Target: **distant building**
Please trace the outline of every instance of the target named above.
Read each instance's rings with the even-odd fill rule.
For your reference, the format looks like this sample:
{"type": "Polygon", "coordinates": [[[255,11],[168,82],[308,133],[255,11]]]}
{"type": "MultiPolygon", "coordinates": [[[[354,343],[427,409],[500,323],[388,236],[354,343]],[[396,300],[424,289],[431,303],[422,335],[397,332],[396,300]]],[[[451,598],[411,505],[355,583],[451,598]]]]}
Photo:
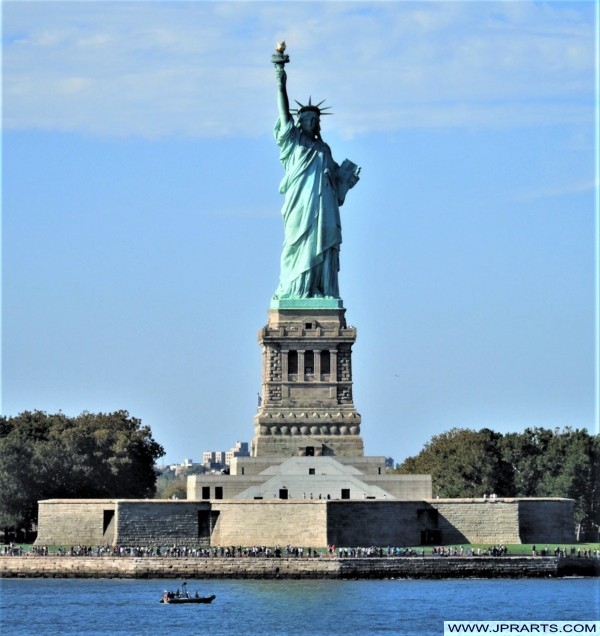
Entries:
{"type": "Polygon", "coordinates": [[[216,456],[216,452],[214,451],[207,451],[203,453],[203,458],[202,462],[205,467],[209,468],[216,464],[217,464],[216,456]]]}
{"type": "Polygon", "coordinates": [[[219,470],[225,467],[225,463],[226,455],[225,451],[207,451],[203,453],[203,464],[206,470],[219,470]]]}
{"type": "Polygon", "coordinates": [[[203,453],[203,464],[207,470],[222,470],[229,466],[232,459],[236,457],[249,457],[250,455],[248,443],[237,441],[235,446],[228,451],[207,451],[203,453]]]}
{"type": "Polygon", "coordinates": [[[227,450],[225,462],[227,466],[230,466],[231,460],[235,457],[249,457],[250,454],[247,442],[241,442],[237,441],[235,446],[228,451],[227,450]]]}
{"type": "Polygon", "coordinates": [[[191,468],[198,465],[196,462],[195,464],[191,458],[185,458],[182,463],[178,464],[172,464],[167,467],[174,472],[176,476],[178,476],[187,469],[191,468]]]}

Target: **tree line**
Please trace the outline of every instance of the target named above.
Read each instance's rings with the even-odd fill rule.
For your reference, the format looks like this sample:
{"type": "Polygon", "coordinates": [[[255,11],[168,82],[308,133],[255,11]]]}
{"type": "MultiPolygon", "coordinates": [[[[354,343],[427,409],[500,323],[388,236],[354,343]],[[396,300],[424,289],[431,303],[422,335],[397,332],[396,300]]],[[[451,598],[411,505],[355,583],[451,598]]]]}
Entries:
{"type": "Polygon", "coordinates": [[[165,454],[163,447],[153,439],[150,428],[123,410],[106,414],[83,413],[76,417],[69,417],[62,413],[50,414],[41,411],[23,412],[13,417],[0,416],[0,528],[10,529],[29,528],[37,522],[38,500],[54,498],[149,498],[155,493],[157,475],[155,461],[165,454]]]}
{"type": "Polygon", "coordinates": [[[486,428],[477,431],[469,429],[454,428],[432,438],[418,455],[409,457],[396,467],[395,472],[402,474],[432,474],[433,494],[442,498],[481,497],[484,493],[508,497],[562,497],[574,499],[576,503],[576,522],[600,525],[600,435],[591,435],[585,430],[576,430],[568,427],[563,429],[528,428],[520,433],[501,434],[486,428]]]}
{"type": "MultiPolygon", "coordinates": [[[[124,410],[106,414],[83,413],[76,417],[27,411],[13,417],[0,416],[0,529],[28,528],[37,522],[38,500],[57,498],[150,498],[156,495],[157,479],[156,461],[165,454],[163,447],[154,440],[150,428],[124,410]]],[[[576,501],[576,519],[577,523],[600,525],[600,435],[590,435],[586,430],[529,428],[520,433],[501,434],[486,428],[478,430],[455,428],[432,438],[418,455],[406,459],[392,471],[402,474],[432,474],[433,494],[442,498],[481,497],[484,493],[507,497],[565,497],[576,501]]],[[[185,481],[164,475],[159,482],[160,496],[185,498],[185,481]]]]}

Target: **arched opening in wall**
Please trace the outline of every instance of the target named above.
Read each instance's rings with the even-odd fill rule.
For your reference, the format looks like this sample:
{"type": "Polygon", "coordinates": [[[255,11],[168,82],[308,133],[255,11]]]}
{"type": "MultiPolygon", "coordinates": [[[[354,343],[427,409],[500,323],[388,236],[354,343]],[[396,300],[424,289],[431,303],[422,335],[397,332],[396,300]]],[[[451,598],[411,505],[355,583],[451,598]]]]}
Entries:
{"type": "Polygon", "coordinates": [[[421,531],[420,544],[423,545],[438,545],[442,543],[441,535],[441,531],[438,529],[430,529],[421,531]]]}
{"type": "Polygon", "coordinates": [[[107,536],[107,532],[113,532],[113,522],[115,514],[115,510],[103,510],[103,534],[107,536]]]}
{"type": "Polygon", "coordinates": [[[197,512],[198,534],[198,538],[210,541],[210,538],[214,529],[220,514],[220,511],[206,510],[200,510],[197,512]]]}
{"type": "Polygon", "coordinates": [[[210,526],[210,510],[201,510],[197,512],[198,522],[198,527],[197,538],[210,538],[211,529],[210,526]]]}
{"type": "Polygon", "coordinates": [[[331,371],[331,361],[330,363],[331,357],[329,351],[321,351],[321,375],[330,375],[331,371]]]}
{"type": "Polygon", "coordinates": [[[294,350],[288,351],[288,371],[289,375],[298,375],[298,352],[294,350]]]}
{"type": "Polygon", "coordinates": [[[314,351],[305,351],[305,376],[312,376],[314,373],[314,351]]]}

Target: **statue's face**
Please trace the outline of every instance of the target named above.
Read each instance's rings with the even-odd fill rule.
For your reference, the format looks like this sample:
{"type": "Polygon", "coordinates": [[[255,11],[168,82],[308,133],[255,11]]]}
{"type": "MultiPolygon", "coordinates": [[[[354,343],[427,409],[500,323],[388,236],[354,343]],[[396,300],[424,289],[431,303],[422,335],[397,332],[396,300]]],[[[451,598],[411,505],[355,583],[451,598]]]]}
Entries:
{"type": "Polygon", "coordinates": [[[300,125],[303,131],[309,135],[312,136],[316,135],[320,130],[320,122],[319,117],[316,113],[310,112],[306,112],[301,115],[300,120],[300,125]]]}

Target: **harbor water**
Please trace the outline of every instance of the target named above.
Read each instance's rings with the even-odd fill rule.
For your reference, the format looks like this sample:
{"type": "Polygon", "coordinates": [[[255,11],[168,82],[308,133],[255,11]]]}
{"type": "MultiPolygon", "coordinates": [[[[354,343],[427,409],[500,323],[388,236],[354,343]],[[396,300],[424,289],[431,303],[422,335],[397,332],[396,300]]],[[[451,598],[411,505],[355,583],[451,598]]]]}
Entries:
{"type": "Polygon", "coordinates": [[[317,580],[188,580],[188,591],[202,595],[216,594],[216,599],[211,605],[165,605],[158,603],[164,590],[177,588],[178,583],[171,580],[58,579],[0,579],[0,634],[45,636],[62,635],[139,635],[166,634],[173,636],[199,634],[223,635],[258,634],[262,636],[307,634],[348,636],[370,634],[434,635],[443,633],[443,622],[452,620],[585,621],[600,620],[600,580],[596,578],[570,578],[566,579],[492,579],[345,581],[317,580]]]}

